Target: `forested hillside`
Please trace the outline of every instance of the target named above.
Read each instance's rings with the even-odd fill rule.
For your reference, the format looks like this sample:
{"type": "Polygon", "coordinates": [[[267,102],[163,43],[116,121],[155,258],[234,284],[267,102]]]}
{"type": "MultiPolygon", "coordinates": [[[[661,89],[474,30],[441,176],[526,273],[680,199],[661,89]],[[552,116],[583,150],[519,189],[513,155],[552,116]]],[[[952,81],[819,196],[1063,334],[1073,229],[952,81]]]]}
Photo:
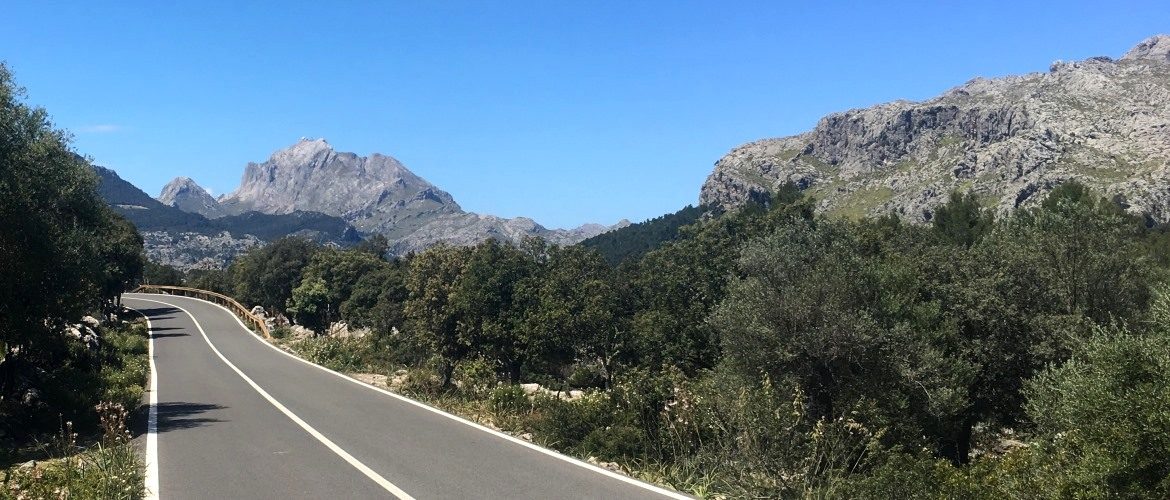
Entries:
{"type": "Polygon", "coordinates": [[[663,244],[676,238],[681,227],[695,223],[707,210],[702,207],[688,206],[679,211],[609,231],[585,240],[579,245],[589,248],[594,248],[605,258],[608,263],[615,266],[627,260],[638,258],[663,244]]]}

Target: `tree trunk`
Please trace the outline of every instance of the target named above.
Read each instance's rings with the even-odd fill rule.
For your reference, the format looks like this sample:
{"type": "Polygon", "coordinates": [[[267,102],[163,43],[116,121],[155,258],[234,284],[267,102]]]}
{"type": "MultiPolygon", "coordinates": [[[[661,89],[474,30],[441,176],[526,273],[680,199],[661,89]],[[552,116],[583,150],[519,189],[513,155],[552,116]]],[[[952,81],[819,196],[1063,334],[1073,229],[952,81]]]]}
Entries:
{"type": "Polygon", "coordinates": [[[454,363],[448,361],[444,361],[442,369],[442,388],[445,389],[449,388],[451,384],[455,367],[454,363]]]}
{"type": "Polygon", "coordinates": [[[809,403],[808,409],[809,415],[813,420],[824,419],[834,419],[834,411],[835,383],[831,369],[823,364],[817,364],[813,369],[813,374],[807,386],[806,390],[809,403]]]}
{"type": "Polygon", "coordinates": [[[601,364],[603,371],[603,388],[608,391],[612,388],[613,371],[612,366],[612,360],[603,359],[601,364]]]}
{"type": "Polygon", "coordinates": [[[941,444],[938,454],[942,458],[949,460],[956,465],[964,465],[969,463],[973,437],[974,420],[969,418],[963,421],[949,440],[941,444]]]}
{"type": "Polygon", "coordinates": [[[508,362],[509,382],[514,385],[519,384],[521,381],[522,370],[521,372],[522,365],[520,361],[516,360],[508,362]]]}

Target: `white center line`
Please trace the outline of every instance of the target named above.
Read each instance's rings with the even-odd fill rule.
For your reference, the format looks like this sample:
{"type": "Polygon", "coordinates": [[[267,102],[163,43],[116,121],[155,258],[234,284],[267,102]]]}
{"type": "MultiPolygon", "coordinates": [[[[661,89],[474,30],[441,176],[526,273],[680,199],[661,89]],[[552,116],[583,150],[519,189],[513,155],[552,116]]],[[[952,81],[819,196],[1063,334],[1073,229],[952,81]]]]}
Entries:
{"type": "Polygon", "coordinates": [[[271,404],[303,429],[352,466],[357,469],[394,496],[402,500],[415,500],[411,496],[354,457],[310,425],[273,397],[224,356],[214,345],[194,315],[185,309],[174,304],[153,300],[134,297],[133,299],[161,304],[181,310],[191,319],[212,351],[230,368],[271,404]]]}

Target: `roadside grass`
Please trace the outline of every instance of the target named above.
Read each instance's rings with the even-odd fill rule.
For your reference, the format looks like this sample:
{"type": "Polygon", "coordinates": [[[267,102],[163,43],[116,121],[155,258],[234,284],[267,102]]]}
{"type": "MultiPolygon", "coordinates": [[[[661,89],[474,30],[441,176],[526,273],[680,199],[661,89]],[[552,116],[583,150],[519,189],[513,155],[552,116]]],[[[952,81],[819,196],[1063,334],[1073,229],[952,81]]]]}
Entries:
{"type": "Polygon", "coordinates": [[[97,444],[86,450],[66,456],[14,467],[0,472],[0,498],[25,499],[47,499],[70,498],[97,499],[138,499],[143,497],[145,474],[141,461],[129,443],[123,442],[108,445],[97,444]]]}
{"type": "Polygon", "coordinates": [[[140,405],[149,374],[148,335],[145,321],[112,323],[101,327],[101,346],[89,355],[100,357],[100,368],[93,374],[64,382],[85,389],[74,388],[80,396],[75,400],[79,407],[58,409],[62,412],[60,430],[52,436],[25,436],[23,440],[6,443],[10,447],[0,468],[0,499],[56,499],[65,498],[136,499],[144,497],[145,475],[144,464],[131,443],[128,422],[130,412],[140,405]],[[72,420],[65,421],[65,415],[73,415],[78,421],[76,428],[72,420]]]}

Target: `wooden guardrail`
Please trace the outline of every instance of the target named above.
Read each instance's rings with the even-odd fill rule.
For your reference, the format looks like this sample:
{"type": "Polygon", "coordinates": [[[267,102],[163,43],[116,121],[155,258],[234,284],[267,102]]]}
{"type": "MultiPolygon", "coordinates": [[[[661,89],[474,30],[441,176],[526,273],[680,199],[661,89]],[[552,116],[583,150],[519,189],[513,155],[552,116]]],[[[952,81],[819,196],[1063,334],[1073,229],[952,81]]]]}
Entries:
{"type": "Polygon", "coordinates": [[[253,314],[246,308],[234,299],[225,295],[210,291],[185,287],[158,285],[140,285],[132,293],[156,293],[187,296],[197,298],[222,305],[230,310],[246,323],[250,324],[267,339],[272,338],[266,322],[261,318],[253,314]]]}

